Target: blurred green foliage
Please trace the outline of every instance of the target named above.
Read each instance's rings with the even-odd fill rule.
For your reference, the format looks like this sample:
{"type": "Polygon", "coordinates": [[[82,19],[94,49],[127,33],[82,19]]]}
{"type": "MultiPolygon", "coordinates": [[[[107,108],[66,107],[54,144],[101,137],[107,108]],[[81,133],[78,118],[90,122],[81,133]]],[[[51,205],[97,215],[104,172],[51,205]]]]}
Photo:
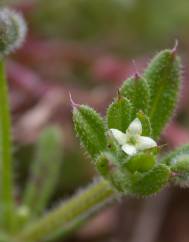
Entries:
{"type": "Polygon", "coordinates": [[[129,53],[130,49],[135,53],[148,51],[156,47],[160,47],[162,42],[165,45],[176,38],[182,39],[182,36],[186,34],[188,25],[189,17],[188,13],[189,3],[187,0],[180,0],[179,2],[175,0],[161,0],[157,1],[145,0],[97,0],[93,1],[83,0],[67,0],[61,1],[41,0],[36,3],[36,9],[32,12],[33,24],[40,34],[57,38],[62,37],[68,40],[81,41],[85,43],[94,43],[103,47],[112,49],[110,50],[129,53]]]}
{"type": "Polygon", "coordinates": [[[6,6],[7,4],[12,5],[10,4],[15,4],[21,2],[21,0],[1,0],[0,2],[0,6],[6,6]]]}
{"type": "MultiPolygon", "coordinates": [[[[57,192],[54,197],[58,197],[62,196],[66,193],[69,193],[75,190],[76,187],[81,186],[86,184],[90,181],[91,177],[94,173],[94,169],[92,165],[76,148],[74,153],[73,150],[66,150],[64,156],[64,162],[62,161],[61,173],[61,177],[64,177],[58,182],[56,190],[57,192]]],[[[29,173],[29,168],[32,163],[33,154],[35,149],[34,145],[26,145],[22,146],[18,146],[14,154],[15,158],[16,181],[19,185],[21,194],[25,188],[26,184],[26,180],[28,179],[29,173]]]]}

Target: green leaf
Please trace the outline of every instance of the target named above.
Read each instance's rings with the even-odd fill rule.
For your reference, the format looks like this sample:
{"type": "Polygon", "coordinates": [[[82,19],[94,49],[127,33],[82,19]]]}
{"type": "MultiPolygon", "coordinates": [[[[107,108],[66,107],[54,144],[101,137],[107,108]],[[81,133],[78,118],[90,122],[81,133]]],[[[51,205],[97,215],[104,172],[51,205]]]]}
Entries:
{"type": "Polygon", "coordinates": [[[110,105],[107,111],[107,119],[108,127],[109,129],[114,128],[119,130],[123,132],[125,132],[129,125],[131,121],[132,107],[130,101],[126,98],[120,96],[120,97],[116,98],[118,99],[110,105]]]}
{"type": "Polygon", "coordinates": [[[150,90],[147,81],[143,78],[137,75],[134,76],[129,78],[125,81],[120,89],[120,94],[129,99],[131,102],[133,106],[133,111],[132,118],[133,120],[136,116],[136,114],[138,111],[142,111],[142,112],[147,114],[149,109],[150,94],[150,90]]]}
{"type": "Polygon", "coordinates": [[[27,206],[31,211],[31,215],[34,217],[42,213],[46,207],[52,195],[55,191],[59,176],[61,168],[63,152],[62,151],[62,138],[61,131],[58,127],[52,126],[54,127],[49,127],[44,130],[41,134],[37,143],[34,157],[34,161],[31,166],[31,174],[28,182],[26,186],[24,197],[24,206],[27,206]]]}
{"type": "Polygon", "coordinates": [[[106,142],[105,129],[103,121],[99,114],[96,111],[89,107],[84,105],[82,105],[78,107],[74,107],[73,114],[73,120],[75,128],[75,130],[81,142],[81,143],[92,157],[94,158],[99,154],[106,149],[107,142],[106,144],[106,142]]]}
{"type": "Polygon", "coordinates": [[[141,172],[145,172],[149,170],[154,166],[156,161],[154,155],[149,153],[138,153],[137,155],[133,156],[131,156],[123,166],[124,167],[126,167],[129,171],[134,172],[136,171],[141,172]]]}
{"type": "Polygon", "coordinates": [[[177,185],[181,187],[189,187],[189,154],[184,154],[179,156],[178,155],[177,159],[173,160],[171,166],[170,165],[171,171],[172,171],[174,175],[172,177],[172,182],[177,185]]]}
{"type": "Polygon", "coordinates": [[[162,130],[165,126],[171,117],[175,108],[176,103],[180,87],[180,81],[181,77],[180,72],[181,66],[180,59],[178,58],[173,50],[166,50],[162,51],[154,57],[144,73],[144,76],[148,82],[150,89],[151,98],[149,114],[151,125],[152,125],[153,135],[154,138],[158,138],[162,130]]]}
{"type": "Polygon", "coordinates": [[[97,158],[95,164],[97,170],[115,189],[120,192],[126,192],[122,189],[124,188],[124,184],[127,183],[127,178],[126,173],[123,173],[119,168],[119,167],[116,160],[115,162],[115,157],[114,157],[110,154],[106,152],[105,153],[101,153],[97,158]]]}
{"type": "Polygon", "coordinates": [[[188,187],[189,185],[189,146],[188,144],[181,147],[170,153],[160,160],[161,163],[167,164],[170,168],[174,175],[175,176],[172,176],[171,180],[173,183],[182,187],[188,187]]]}
{"type": "Polygon", "coordinates": [[[188,173],[189,175],[189,154],[184,154],[182,155],[181,155],[175,159],[172,163],[170,167],[172,171],[176,172],[177,173],[188,173]]]}
{"type": "Polygon", "coordinates": [[[160,163],[163,163],[169,166],[171,165],[177,160],[181,157],[183,157],[183,155],[189,155],[189,144],[185,144],[187,145],[184,145],[169,153],[163,157],[160,161],[160,163]]]}
{"type": "Polygon", "coordinates": [[[170,176],[170,168],[163,164],[159,164],[155,166],[152,169],[147,172],[143,174],[142,173],[138,173],[134,174],[131,180],[130,192],[133,194],[137,196],[146,196],[151,195],[158,192],[168,183],[170,176]]]}

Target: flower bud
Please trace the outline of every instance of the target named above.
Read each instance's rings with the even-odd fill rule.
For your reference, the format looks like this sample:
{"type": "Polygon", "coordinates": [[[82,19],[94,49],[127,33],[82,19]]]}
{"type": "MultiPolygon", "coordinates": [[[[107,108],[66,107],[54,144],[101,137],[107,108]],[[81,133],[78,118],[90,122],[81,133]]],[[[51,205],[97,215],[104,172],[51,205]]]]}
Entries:
{"type": "Polygon", "coordinates": [[[27,30],[26,24],[22,16],[14,11],[6,8],[3,8],[0,12],[0,56],[1,58],[7,55],[16,49],[20,47],[25,39],[26,34],[27,30]]]}

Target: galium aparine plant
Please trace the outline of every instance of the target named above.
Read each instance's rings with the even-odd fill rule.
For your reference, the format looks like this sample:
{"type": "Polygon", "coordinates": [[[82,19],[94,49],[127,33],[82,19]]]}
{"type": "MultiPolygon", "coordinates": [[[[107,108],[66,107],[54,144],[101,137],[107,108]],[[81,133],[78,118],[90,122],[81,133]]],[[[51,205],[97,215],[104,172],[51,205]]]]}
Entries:
{"type": "Polygon", "coordinates": [[[41,135],[36,145],[34,161],[31,166],[31,174],[35,175],[29,177],[22,199],[19,203],[14,196],[13,165],[11,137],[11,126],[9,105],[4,63],[5,56],[23,44],[26,32],[26,26],[22,17],[17,13],[8,9],[0,9],[0,121],[0,242],[33,242],[52,241],[59,236],[63,237],[76,229],[94,213],[108,203],[114,201],[118,197],[130,195],[140,197],[154,195],[170,183],[182,187],[189,187],[189,144],[161,156],[161,147],[157,146],[160,135],[173,115],[179,96],[181,81],[181,62],[176,52],[176,48],[163,50],[154,57],[143,73],[136,73],[124,81],[112,103],[107,108],[106,116],[104,118],[92,108],[86,105],[75,104],[71,98],[73,109],[73,121],[76,133],[83,147],[90,158],[99,175],[89,186],[69,199],[62,202],[52,210],[45,212],[49,200],[56,186],[62,158],[61,137],[58,127],[47,128],[41,135]],[[40,177],[40,187],[35,186],[40,177]]]}
{"type": "MultiPolygon", "coordinates": [[[[84,105],[74,105],[73,118],[76,132],[82,144],[91,157],[92,161],[100,175],[109,183],[114,190],[120,193],[129,194],[135,196],[147,196],[156,193],[172,181],[179,183],[180,179],[176,176],[172,176],[173,165],[167,165],[163,158],[159,158],[160,147],[158,147],[157,143],[161,133],[174,112],[179,94],[181,82],[181,67],[180,58],[176,55],[176,46],[175,48],[162,51],[155,56],[142,74],[137,73],[125,80],[118,92],[112,104],[108,107],[106,117],[102,117],[96,111],[89,107],[84,105]]],[[[179,156],[174,163],[176,164],[181,162],[181,156],[179,156]]],[[[184,159],[186,164],[189,157],[185,154],[184,159]]],[[[183,175],[179,172],[179,177],[183,175]]]]}

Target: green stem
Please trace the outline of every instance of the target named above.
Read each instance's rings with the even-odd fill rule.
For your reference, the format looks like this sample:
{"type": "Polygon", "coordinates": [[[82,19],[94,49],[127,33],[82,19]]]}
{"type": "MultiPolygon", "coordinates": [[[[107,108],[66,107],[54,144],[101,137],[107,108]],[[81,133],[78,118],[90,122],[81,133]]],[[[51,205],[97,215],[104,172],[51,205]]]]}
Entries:
{"type": "Polygon", "coordinates": [[[10,132],[11,128],[10,121],[10,115],[8,95],[8,91],[6,79],[5,74],[5,69],[4,64],[1,60],[0,65],[0,160],[1,170],[0,168],[1,192],[0,202],[1,210],[0,221],[5,228],[7,229],[11,229],[12,225],[14,203],[13,199],[13,195],[12,172],[12,166],[11,161],[12,163],[11,151],[12,153],[11,146],[11,137],[10,132]]]}
{"type": "Polygon", "coordinates": [[[95,213],[93,210],[94,213],[89,213],[79,217],[75,220],[70,223],[66,226],[63,227],[65,228],[60,228],[57,230],[50,236],[46,239],[46,241],[51,242],[53,242],[58,239],[63,239],[71,235],[81,227],[88,222],[88,220],[94,216],[95,216],[95,213]]]}
{"type": "Polygon", "coordinates": [[[37,242],[52,236],[56,232],[62,228],[63,231],[75,221],[79,218],[90,214],[98,209],[116,196],[116,194],[111,187],[109,183],[104,180],[101,180],[91,185],[85,190],[74,196],[69,200],[63,203],[58,207],[39,220],[34,222],[26,227],[15,239],[15,241],[23,242],[27,241],[28,242],[37,242]]]}

